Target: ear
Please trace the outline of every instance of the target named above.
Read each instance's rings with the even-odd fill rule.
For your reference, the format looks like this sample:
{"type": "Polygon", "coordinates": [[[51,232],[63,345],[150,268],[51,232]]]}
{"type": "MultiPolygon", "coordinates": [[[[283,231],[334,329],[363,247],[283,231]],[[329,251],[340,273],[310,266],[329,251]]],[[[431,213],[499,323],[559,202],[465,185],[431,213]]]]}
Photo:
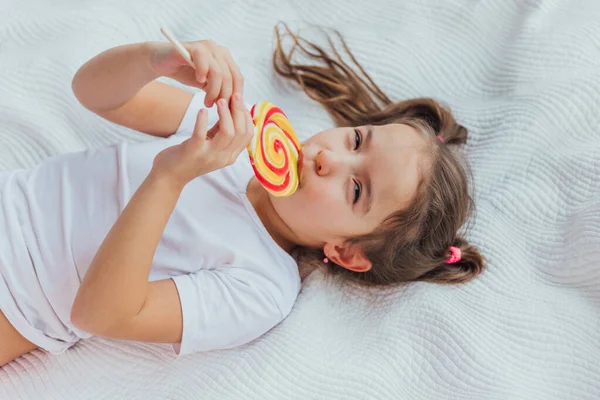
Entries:
{"type": "Polygon", "coordinates": [[[372,263],[358,246],[336,245],[330,243],[326,243],[323,250],[327,258],[339,265],[355,272],[368,272],[372,267],[372,263]]]}

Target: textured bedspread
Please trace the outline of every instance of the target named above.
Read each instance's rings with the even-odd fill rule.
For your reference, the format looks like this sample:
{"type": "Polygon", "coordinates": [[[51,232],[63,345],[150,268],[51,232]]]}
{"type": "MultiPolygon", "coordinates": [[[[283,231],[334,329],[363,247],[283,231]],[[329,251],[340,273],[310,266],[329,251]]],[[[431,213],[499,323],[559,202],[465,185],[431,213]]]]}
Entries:
{"type": "MultiPolygon", "coordinates": [[[[0,11],[0,169],[26,168],[51,155],[105,145],[120,140],[148,140],[152,138],[106,122],[79,106],[70,89],[72,76],[83,62],[109,47],[137,41],[163,40],[158,28],[167,26],[182,40],[212,38],[230,47],[245,76],[247,101],[267,99],[283,107],[303,138],[331,125],[326,113],[301,92],[275,78],[271,66],[274,25],[279,19],[304,29],[310,23],[339,28],[360,61],[392,99],[431,95],[449,104],[471,135],[465,150],[473,171],[477,212],[467,236],[489,259],[489,268],[479,279],[465,286],[447,287],[419,284],[372,294],[327,285],[319,273],[311,275],[290,316],[265,336],[242,348],[176,358],[166,346],[94,338],[81,342],[59,357],[38,350],[0,368],[0,399],[506,399],[600,399],[600,2],[596,0],[554,0],[284,1],[163,1],[1,0],[0,11]]],[[[303,30],[309,38],[325,43],[315,30],[303,30]]]]}

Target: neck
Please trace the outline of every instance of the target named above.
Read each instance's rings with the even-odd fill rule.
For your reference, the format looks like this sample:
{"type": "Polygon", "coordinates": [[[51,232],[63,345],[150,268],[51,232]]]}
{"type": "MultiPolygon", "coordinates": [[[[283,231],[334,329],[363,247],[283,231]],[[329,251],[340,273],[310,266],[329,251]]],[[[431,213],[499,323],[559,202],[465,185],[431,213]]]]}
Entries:
{"type": "Polygon", "coordinates": [[[296,247],[299,240],[287,224],[283,221],[274,208],[270,198],[271,196],[260,184],[256,177],[252,177],[247,187],[247,196],[255,210],[261,221],[275,242],[284,250],[289,253],[296,247]]]}

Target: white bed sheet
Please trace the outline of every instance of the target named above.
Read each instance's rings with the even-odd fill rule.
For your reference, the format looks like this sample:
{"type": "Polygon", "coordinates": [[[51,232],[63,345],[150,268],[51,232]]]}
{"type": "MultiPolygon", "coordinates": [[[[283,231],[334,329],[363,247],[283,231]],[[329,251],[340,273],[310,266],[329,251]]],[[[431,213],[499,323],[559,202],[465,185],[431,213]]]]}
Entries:
{"type": "MultiPolygon", "coordinates": [[[[431,95],[448,103],[471,134],[465,150],[473,168],[477,213],[467,237],[489,258],[489,270],[470,285],[451,287],[416,284],[371,295],[362,291],[344,291],[326,284],[319,273],[312,275],[288,319],[261,339],[241,348],[175,359],[167,346],[99,339],[84,340],[59,357],[36,351],[0,368],[0,399],[446,399],[596,399],[600,397],[600,7],[598,0],[509,0],[331,1],[205,1],[191,0],[31,1],[2,0],[0,6],[0,169],[30,167],[47,156],[112,143],[121,139],[148,140],[152,139],[102,120],[79,106],[70,89],[71,78],[83,62],[109,47],[137,41],[160,40],[159,26],[167,26],[182,40],[213,38],[230,47],[246,78],[246,99],[268,99],[284,108],[303,138],[331,125],[326,113],[299,91],[274,78],[271,66],[273,27],[279,19],[297,28],[318,23],[339,28],[361,62],[392,99],[431,95]]],[[[306,35],[319,40],[314,30],[306,35]]]]}

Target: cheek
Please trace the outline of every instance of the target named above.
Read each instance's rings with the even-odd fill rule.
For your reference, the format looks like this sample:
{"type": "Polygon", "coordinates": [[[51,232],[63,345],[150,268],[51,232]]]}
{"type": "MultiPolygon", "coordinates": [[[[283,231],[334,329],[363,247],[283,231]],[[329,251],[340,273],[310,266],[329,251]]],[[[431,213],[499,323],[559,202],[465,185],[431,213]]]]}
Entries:
{"type": "Polygon", "coordinates": [[[303,202],[314,205],[317,212],[338,213],[345,204],[343,194],[339,184],[328,182],[323,180],[314,182],[302,188],[302,194],[303,202]]]}

